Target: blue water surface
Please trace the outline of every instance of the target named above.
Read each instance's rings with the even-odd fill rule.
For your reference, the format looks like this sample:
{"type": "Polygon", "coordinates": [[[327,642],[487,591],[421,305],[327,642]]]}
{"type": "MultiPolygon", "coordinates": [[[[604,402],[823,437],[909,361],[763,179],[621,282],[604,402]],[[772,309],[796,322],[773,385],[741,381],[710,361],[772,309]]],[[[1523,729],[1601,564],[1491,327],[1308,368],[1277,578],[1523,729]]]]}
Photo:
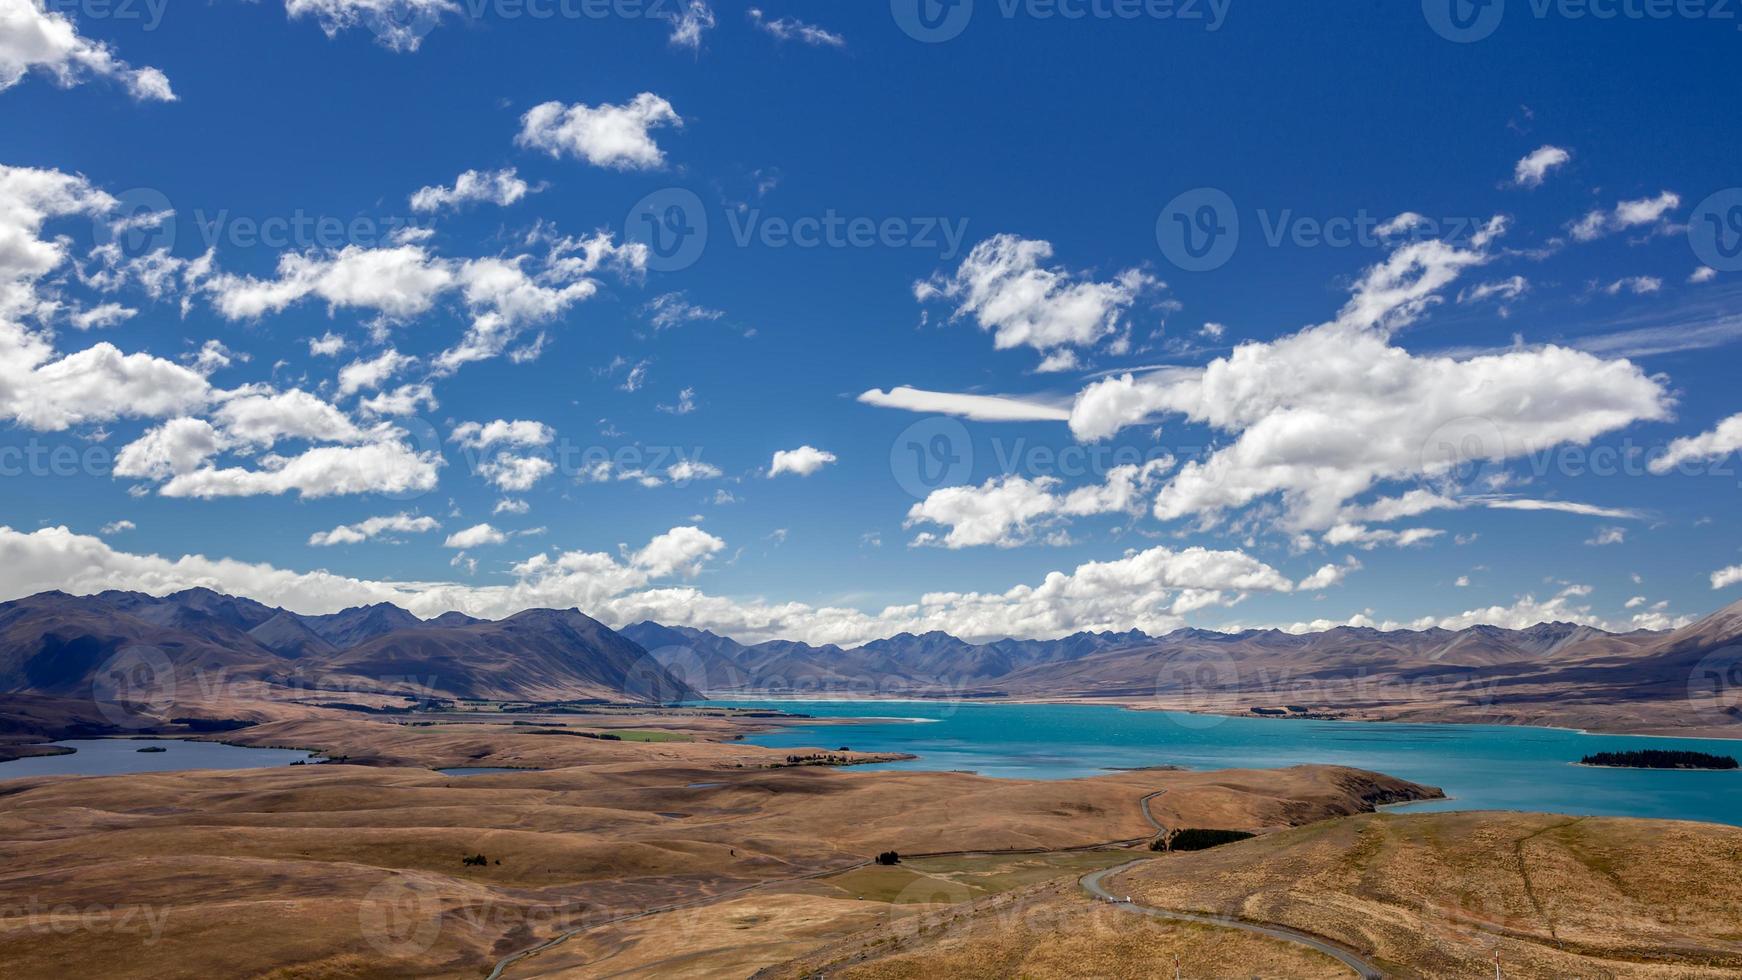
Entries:
{"type": "Polygon", "coordinates": [[[52,745],[74,749],[70,754],[28,757],[0,763],[0,780],[32,776],[76,775],[95,776],[200,769],[237,769],[288,765],[297,761],[309,761],[317,758],[308,751],[252,747],[173,739],[113,738],[56,741],[52,745]],[[139,752],[145,747],[163,747],[164,752],[139,752]]]}
{"type": "Polygon", "coordinates": [[[1109,706],[1066,704],[1003,704],[883,701],[712,700],[709,706],[784,710],[829,719],[857,719],[844,723],[800,724],[746,737],[747,742],[770,747],[849,747],[858,751],[911,753],[919,758],[881,767],[910,770],[965,770],[1002,778],[1061,779],[1093,775],[1113,769],[1173,765],[1192,769],[1271,768],[1310,763],[1356,766],[1443,788],[1450,799],[1409,805],[1410,810],[1506,809],[1592,815],[1685,819],[1742,825],[1742,771],[1664,771],[1590,768],[1572,765],[1586,754],[1605,750],[1686,749],[1742,758],[1742,741],[1587,734],[1568,730],[1529,727],[1261,719],[1131,710],[1109,706]]]}

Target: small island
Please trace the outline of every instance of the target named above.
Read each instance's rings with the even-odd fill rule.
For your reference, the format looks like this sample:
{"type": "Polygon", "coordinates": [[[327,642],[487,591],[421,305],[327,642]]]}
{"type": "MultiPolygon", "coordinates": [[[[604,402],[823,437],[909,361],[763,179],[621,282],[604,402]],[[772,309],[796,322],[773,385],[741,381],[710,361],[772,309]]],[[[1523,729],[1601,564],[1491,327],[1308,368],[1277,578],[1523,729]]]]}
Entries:
{"type": "Polygon", "coordinates": [[[1733,770],[1738,768],[1738,761],[1731,757],[1690,751],[1648,750],[1617,752],[1601,752],[1585,756],[1579,764],[1587,766],[1646,769],[1718,770],[1733,770]]]}
{"type": "Polygon", "coordinates": [[[161,746],[148,746],[136,749],[136,752],[143,753],[157,753],[166,752],[168,748],[161,746]]]}

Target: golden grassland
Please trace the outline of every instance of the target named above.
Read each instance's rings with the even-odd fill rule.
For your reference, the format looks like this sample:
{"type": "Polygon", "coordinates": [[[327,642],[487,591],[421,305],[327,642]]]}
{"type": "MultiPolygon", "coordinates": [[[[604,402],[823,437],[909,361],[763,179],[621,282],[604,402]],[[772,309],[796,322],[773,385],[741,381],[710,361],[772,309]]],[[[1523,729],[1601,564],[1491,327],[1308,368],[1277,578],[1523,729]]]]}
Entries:
{"type": "MultiPolygon", "coordinates": [[[[1206,826],[1275,827],[1360,811],[1373,799],[1426,791],[1387,777],[1332,767],[1210,773],[1144,770],[1073,781],[997,780],[959,773],[882,772],[785,764],[794,750],[769,750],[730,741],[614,741],[539,735],[500,722],[411,726],[347,718],[290,718],[223,736],[250,744],[298,746],[372,763],[0,781],[0,963],[22,976],[480,977],[501,957],[574,930],[589,938],[629,915],[696,902],[731,915],[727,959],[764,966],[865,921],[867,907],[889,908],[817,878],[856,868],[879,852],[1056,849],[1146,837],[1153,831],[1138,804],[1153,792],[1156,816],[1206,826]],[[457,778],[430,771],[437,766],[528,766],[543,770],[457,778]]],[[[968,897],[1052,873],[1045,860],[1010,854],[1002,866],[916,861],[929,889],[947,884],[968,897]]],[[[521,962],[515,977],[561,971],[567,943],[521,962]]],[[[697,718],[713,738],[730,737],[717,718],[697,718]]],[[[1059,857],[1061,874],[1072,876],[1088,857],[1059,857]]],[[[646,715],[620,720],[637,731],[652,728],[646,715]]]]}
{"type": "Polygon", "coordinates": [[[1303,980],[1349,976],[1346,968],[1330,958],[1294,945],[1229,929],[1155,920],[1087,899],[1073,876],[952,908],[934,906],[914,916],[889,916],[877,926],[763,971],[758,980],[792,980],[824,974],[838,980],[929,980],[940,977],[992,980],[1015,977],[1051,980],[1055,978],[1171,978],[1177,956],[1182,976],[1195,978],[1287,978],[1303,980]]]}
{"type": "Polygon", "coordinates": [[[1490,812],[1407,815],[1381,814],[1324,822],[1210,850],[1144,864],[1117,877],[1108,887],[1152,905],[1278,923],[1336,940],[1405,976],[1491,976],[1496,954],[1507,977],[1717,978],[1742,976],[1742,828],[1695,823],[1490,812]]]}

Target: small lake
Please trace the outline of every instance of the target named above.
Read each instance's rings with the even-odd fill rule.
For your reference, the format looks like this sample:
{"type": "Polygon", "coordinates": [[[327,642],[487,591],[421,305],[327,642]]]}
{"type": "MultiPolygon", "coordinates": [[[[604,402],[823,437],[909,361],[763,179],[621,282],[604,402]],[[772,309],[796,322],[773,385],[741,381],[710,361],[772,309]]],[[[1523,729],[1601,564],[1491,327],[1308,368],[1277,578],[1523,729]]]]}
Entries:
{"type": "Polygon", "coordinates": [[[0,763],[0,780],[25,777],[70,775],[95,776],[200,769],[237,769],[282,766],[298,761],[313,761],[316,757],[307,751],[249,747],[174,739],[81,739],[55,742],[50,744],[73,749],[71,754],[29,757],[0,763]],[[140,752],[140,748],[163,748],[162,752],[140,752]]]}
{"type": "Polygon", "coordinates": [[[910,770],[968,770],[996,778],[1071,779],[1123,768],[1175,765],[1191,769],[1273,768],[1310,763],[1351,765],[1443,788],[1451,799],[1407,806],[1408,810],[1510,809],[1588,815],[1684,819],[1742,825],[1742,771],[1663,771],[1591,768],[1571,765],[1587,754],[1603,750],[1684,749],[1742,758],[1742,741],[1586,734],[1567,730],[1524,727],[1262,719],[1130,710],[1109,706],[866,701],[719,700],[709,706],[787,710],[820,718],[862,720],[824,725],[801,724],[745,737],[748,743],[780,748],[807,747],[915,754],[919,758],[875,767],[910,770]]]}

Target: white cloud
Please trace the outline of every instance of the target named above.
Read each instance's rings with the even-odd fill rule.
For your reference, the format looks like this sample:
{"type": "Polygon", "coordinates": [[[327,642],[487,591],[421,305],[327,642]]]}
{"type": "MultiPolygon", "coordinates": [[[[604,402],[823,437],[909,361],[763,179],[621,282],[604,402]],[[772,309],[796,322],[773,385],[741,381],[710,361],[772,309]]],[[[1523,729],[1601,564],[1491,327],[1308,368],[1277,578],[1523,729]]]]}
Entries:
{"type": "Polygon", "coordinates": [[[1324,534],[1324,543],[1333,546],[1353,545],[1366,550],[1373,550],[1382,544],[1404,548],[1429,541],[1444,535],[1444,530],[1425,528],[1412,528],[1399,531],[1384,529],[1372,529],[1365,526],[1344,523],[1335,525],[1324,534]]]}
{"type": "Polygon", "coordinates": [[[312,17],[330,39],[346,29],[362,26],[373,32],[381,45],[396,52],[415,52],[419,48],[426,33],[438,25],[444,14],[462,15],[465,8],[452,0],[284,0],[288,18],[312,17]]]}
{"type": "Polygon", "coordinates": [[[1341,583],[1349,574],[1362,568],[1362,563],[1350,556],[1343,564],[1327,563],[1301,581],[1296,588],[1302,591],[1315,591],[1329,588],[1341,583]]]}
{"type": "Polygon", "coordinates": [[[1591,546],[1603,546],[1621,544],[1625,542],[1627,531],[1624,527],[1600,527],[1592,537],[1584,543],[1591,546]]]}
{"type": "Polygon", "coordinates": [[[667,468],[667,478],[676,485],[697,480],[720,478],[724,472],[716,466],[695,460],[681,460],[667,468]]]}
{"type": "Polygon", "coordinates": [[[361,399],[357,402],[357,409],[370,415],[396,417],[415,415],[421,410],[438,408],[439,404],[434,394],[433,387],[426,382],[402,385],[390,390],[385,390],[374,396],[361,399]]]}
{"type": "Polygon", "coordinates": [[[503,544],[507,539],[507,535],[487,523],[481,523],[451,534],[444,540],[444,547],[455,549],[468,549],[481,546],[503,544]]]}
{"type": "Polygon", "coordinates": [[[399,441],[387,438],[355,446],[319,446],[292,457],[269,455],[260,459],[260,468],[202,468],[174,475],[158,490],[163,496],[207,498],[238,496],[279,495],[293,491],[304,498],[367,493],[417,493],[435,489],[438,472],[443,462],[438,454],[417,452],[399,441]]]}
{"type": "Polygon", "coordinates": [[[307,392],[293,389],[284,392],[251,391],[226,399],[212,414],[230,441],[270,447],[280,438],[304,439],[309,441],[354,443],[364,440],[366,434],[338,408],[307,392]]]}
{"type": "Polygon", "coordinates": [[[524,515],[530,511],[530,506],[524,499],[510,498],[503,498],[497,502],[492,511],[492,515],[510,514],[517,515],[524,515]]]}
{"type": "Polygon", "coordinates": [[[360,522],[336,527],[328,531],[314,533],[308,540],[309,546],[320,547],[360,543],[384,534],[399,533],[424,533],[438,529],[440,525],[436,519],[428,516],[419,516],[406,512],[391,515],[372,517],[360,522]]]}
{"type": "Polygon", "coordinates": [[[768,475],[772,478],[783,473],[791,473],[801,476],[810,476],[824,466],[838,461],[835,454],[805,445],[796,449],[777,451],[773,454],[768,475]]]}
{"type": "Polygon", "coordinates": [[[1219,341],[1225,336],[1226,327],[1222,324],[1214,322],[1206,322],[1198,332],[1200,336],[1210,340],[1219,341]]]}
{"type": "Polygon", "coordinates": [[[279,257],[274,280],[228,274],[215,275],[206,285],[220,313],[230,319],[250,319],[281,311],[309,296],[326,301],[330,309],[353,308],[372,310],[398,320],[426,313],[440,294],[454,287],[457,275],[447,262],[431,255],[422,245],[406,244],[377,248],[349,245],[338,251],[287,252],[279,257]]]}
{"type": "Polygon", "coordinates": [[[437,185],[423,187],[412,195],[409,202],[413,211],[431,212],[450,207],[459,207],[468,203],[481,202],[505,206],[513,204],[525,197],[531,189],[525,180],[518,178],[516,168],[506,168],[495,171],[468,170],[460,174],[452,187],[437,185]]]}
{"type": "Polygon", "coordinates": [[[137,315],[138,311],[118,303],[105,303],[73,313],[69,318],[69,322],[78,330],[105,329],[126,321],[137,315]]]}
{"type": "Polygon", "coordinates": [[[1332,526],[1344,504],[1383,481],[1409,479],[1445,480],[1461,465],[1500,462],[1564,443],[1582,444],[1636,421],[1667,418],[1671,398],[1663,383],[1631,364],[1554,346],[1472,357],[1419,356],[1393,344],[1386,329],[1410,322],[1437,299],[1429,283],[1441,289],[1482,256],[1430,242],[1406,245],[1362,277],[1337,321],[1263,343],[1244,343],[1199,371],[1141,379],[1128,374],[1093,383],[1078,395],[1070,426],[1079,439],[1104,440],[1128,425],[1174,414],[1235,437],[1204,460],[1189,461],[1157,497],[1155,514],[1165,521],[1195,515],[1207,521],[1271,495],[1281,495],[1287,528],[1307,531],[1332,526]]]}
{"type": "Polygon", "coordinates": [[[1465,575],[1458,577],[1454,582],[1454,586],[1460,588],[1466,588],[1470,586],[1471,582],[1469,576],[1465,575]]]}
{"type": "Polygon", "coordinates": [[[1643,515],[1638,511],[1626,508],[1612,508],[1572,501],[1544,500],[1521,498],[1478,496],[1469,499],[1484,506],[1495,509],[1522,511],[1550,511],[1613,519],[1640,519],[1643,515]]]}
{"type": "Polygon", "coordinates": [[[1083,486],[1066,493],[1056,493],[1062,481],[1052,477],[1027,478],[1015,474],[992,479],[979,486],[942,487],[911,507],[906,516],[905,527],[928,523],[950,528],[942,538],[924,531],[913,542],[919,545],[938,544],[951,549],[982,546],[1015,547],[1031,543],[1039,532],[1071,518],[1113,513],[1140,514],[1153,487],[1174,462],[1171,456],[1146,463],[1119,466],[1110,470],[1101,484],[1083,486]]]}
{"type": "Polygon", "coordinates": [[[1690,462],[1720,458],[1742,449],[1742,414],[1737,414],[1723,420],[1711,431],[1696,436],[1679,438],[1672,441],[1663,454],[1647,463],[1649,471],[1662,476],[1690,462]]]}
{"type": "Polygon", "coordinates": [[[527,447],[548,445],[555,437],[555,432],[551,427],[541,422],[529,420],[508,420],[498,419],[488,423],[468,422],[460,424],[450,434],[450,440],[464,447],[481,451],[500,445],[527,447]]]}
{"type": "Polygon", "coordinates": [[[710,557],[725,547],[724,540],[693,527],[677,527],[654,538],[645,546],[632,555],[631,564],[657,578],[680,574],[686,577],[693,577],[700,572],[702,564],[710,557]]]}
{"type": "Polygon", "coordinates": [[[699,50],[705,32],[714,28],[716,24],[715,15],[706,0],[691,0],[677,13],[670,15],[672,22],[672,31],[668,40],[672,46],[699,50]]]}
{"type": "Polygon", "coordinates": [[[1651,276],[1634,276],[1620,279],[1612,282],[1605,286],[1603,291],[1609,295],[1614,296],[1624,292],[1630,292],[1636,295],[1647,295],[1659,292],[1663,284],[1661,279],[1651,276]]]}
{"type": "Polygon", "coordinates": [[[747,15],[751,22],[759,29],[781,41],[797,41],[814,46],[845,47],[845,39],[840,35],[817,26],[792,18],[768,18],[759,8],[749,8],[747,15]]]}
{"type": "Polygon", "coordinates": [[[1736,565],[1727,567],[1711,573],[1710,580],[1714,590],[1723,589],[1742,582],[1742,565],[1736,565]]]}
{"type": "Polygon", "coordinates": [[[979,421],[1069,421],[1070,407],[1013,396],[967,394],[929,391],[898,385],[887,392],[874,388],[861,393],[857,399],[862,403],[926,414],[952,415],[979,421]]]}
{"type": "Polygon", "coordinates": [[[1655,197],[1620,202],[1611,211],[1593,210],[1569,227],[1573,238],[1579,241],[1591,241],[1608,234],[1640,226],[1658,224],[1666,214],[1681,205],[1679,195],[1669,191],[1664,191],[1655,197]]]}
{"type": "Polygon", "coordinates": [[[1025,345],[1048,356],[1041,369],[1067,369],[1076,365],[1072,348],[1089,347],[1119,332],[1125,314],[1143,292],[1162,284],[1139,269],[1127,269],[1106,283],[1079,277],[1065,269],[1043,265],[1053,256],[1051,243],[1004,234],[979,242],[954,272],[915,283],[914,294],[922,302],[940,298],[957,303],[951,319],[972,316],[982,329],[993,332],[995,348],[1003,350],[1025,345]]]}
{"type": "Polygon", "coordinates": [[[1474,303],[1496,298],[1503,304],[1515,300],[1529,290],[1529,282],[1521,275],[1515,275],[1506,279],[1471,286],[1460,291],[1457,297],[1457,303],[1474,303]]]}
{"type": "Polygon", "coordinates": [[[378,389],[392,377],[417,363],[417,358],[401,354],[393,348],[387,348],[378,355],[367,360],[353,360],[338,372],[338,397],[344,398],[363,390],[378,389]]]}
{"type": "Polygon", "coordinates": [[[1571,155],[1567,150],[1551,145],[1545,145],[1518,161],[1515,168],[1514,185],[1531,189],[1540,186],[1549,172],[1565,164],[1571,159],[1571,155]]]}
{"type": "Polygon", "coordinates": [[[669,292],[654,298],[642,310],[656,330],[668,329],[686,322],[716,320],[724,316],[724,311],[706,308],[689,302],[682,292],[669,292]]]}
{"type": "Polygon", "coordinates": [[[599,166],[622,170],[659,168],[664,165],[664,155],[648,131],[665,126],[682,127],[683,121],[668,101],[650,92],[642,92],[625,105],[602,104],[594,107],[579,103],[568,105],[553,100],[536,106],[523,115],[517,144],[546,151],[553,157],[571,156],[599,166]]]}
{"type": "Polygon", "coordinates": [[[478,467],[478,472],[491,485],[504,492],[524,492],[554,471],[555,467],[550,460],[540,457],[525,457],[503,454],[485,462],[478,467]]]}
{"type": "Polygon", "coordinates": [[[685,387],[679,391],[676,403],[661,403],[656,405],[656,410],[673,415],[688,415],[696,410],[695,391],[694,387],[685,387]]]}
{"type": "Polygon", "coordinates": [[[88,75],[119,80],[135,99],[150,101],[174,101],[176,97],[165,74],[151,67],[135,69],[116,56],[109,45],[80,36],[72,19],[59,10],[50,10],[38,0],[0,0],[0,93],[16,85],[31,70],[43,72],[63,87],[72,87],[88,75]]]}
{"type": "Polygon", "coordinates": [[[209,422],[194,418],[176,418],[149,430],[118,452],[113,468],[115,476],[163,480],[175,475],[194,471],[222,449],[223,442],[219,434],[209,422]]]}
{"type": "Polygon", "coordinates": [[[1700,266],[1688,277],[1687,282],[1690,284],[1701,284],[1709,282],[1715,279],[1717,275],[1716,270],[1707,266],[1700,266]]]}
{"type": "Polygon", "coordinates": [[[318,338],[311,338],[307,341],[311,356],[320,356],[333,357],[343,352],[348,346],[348,340],[342,335],[329,331],[318,338]]]}

